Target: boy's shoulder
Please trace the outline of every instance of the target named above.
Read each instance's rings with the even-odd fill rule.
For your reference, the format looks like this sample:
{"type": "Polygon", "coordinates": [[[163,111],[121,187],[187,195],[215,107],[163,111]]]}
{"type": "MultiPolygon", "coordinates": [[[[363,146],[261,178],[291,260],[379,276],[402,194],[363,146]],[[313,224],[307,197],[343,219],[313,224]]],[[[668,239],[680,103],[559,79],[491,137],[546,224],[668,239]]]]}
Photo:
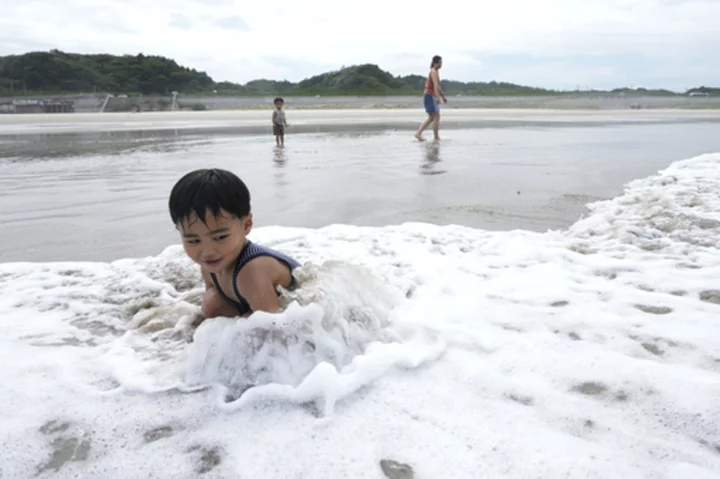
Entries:
{"type": "Polygon", "coordinates": [[[285,254],[272,248],[255,243],[248,240],[246,245],[243,249],[237,261],[238,268],[241,268],[256,258],[265,257],[269,257],[286,264],[291,270],[300,265],[296,260],[285,254]]]}
{"type": "Polygon", "coordinates": [[[293,274],[293,270],[301,265],[288,255],[271,248],[248,242],[237,262],[237,286],[242,290],[261,288],[263,284],[273,284],[282,283],[290,272],[290,282],[288,287],[292,287],[296,280],[293,274]]]}

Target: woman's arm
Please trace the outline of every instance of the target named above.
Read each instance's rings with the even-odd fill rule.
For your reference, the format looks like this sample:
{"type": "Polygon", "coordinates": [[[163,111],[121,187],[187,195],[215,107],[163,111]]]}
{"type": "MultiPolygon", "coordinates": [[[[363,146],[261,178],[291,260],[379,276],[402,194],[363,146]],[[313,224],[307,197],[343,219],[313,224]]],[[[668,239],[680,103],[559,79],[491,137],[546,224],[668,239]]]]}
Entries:
{"type": "Polygon", "coordinates": [[[435,96],[438,100],[439,101],[441,97],[445,103],[447,103],[447,100],[441,87],[440,83],[439,74],[437,70],[433,70],[432,72],[433,78],[433,82],[435,89],[435,96]]]}

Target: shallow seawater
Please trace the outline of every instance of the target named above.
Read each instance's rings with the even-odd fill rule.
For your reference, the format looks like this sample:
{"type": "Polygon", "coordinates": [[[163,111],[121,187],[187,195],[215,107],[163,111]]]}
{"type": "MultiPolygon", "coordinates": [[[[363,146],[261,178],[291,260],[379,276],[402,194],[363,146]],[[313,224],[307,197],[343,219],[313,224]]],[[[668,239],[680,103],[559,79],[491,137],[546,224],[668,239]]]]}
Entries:
{"type": "Polygon", "coordinates": [[[183,174],[195,168],[222,167],[238,173],[250,186],[256,225],[317,227],[333,224],[378,226],[409,221],[461,225],[491,230],[521,229],[535,231],[567,227],[586,212],[585,203],[619,195],[625,182],[654,173],[674,160],[720,150],[720,124],[693,123],[621,126],[449,129],[443,132],[448,141],[438,146],[414,142],[411,131],[288,135],[284,151],[275,150],[272,136],[193,135],[169,131],[149,131],[75,134],[7,135],[0,162],[0,224],[9,232],[0,251],[0,261],[107,260],[156,254],[178,239],[167,214],[167,198],[172,185],[183,174]]]}
{"type": "Polygon", "coordinates": [[[485,132],[453,131],[451,141],[441,147],[443,174],[422,175],[422,148],[398,134],[298,138],[287,149],[287,208],[304,218],[301,191],[329,217],[351,204],[388,206],[373,219],[348,213],[358,225],[262,226],[254,230],[250,239],[283,251],[301,261],[298,290],[281,292],[286,311],[276,314],[257,313],[244,321],[220,317],[194,327],[204,286],[170,230],[146,242],[139,239],[156,234],[169,185],[191,165],[220,164],[251,177],[258,216],[291,214],[274,204],[285,190],[271,187],[278,171],[272,159],[228,158],[233,151],[273,153],[265,138],[212,138],[175,142],[164,152],[142,148],[112,157],[95,155],[5,160],[1,165],[39,194],[33,219],[26,217],[30,194],[15,184],[3,191],[3,226],[10,224],[15,258],[43,245],[66,261],[0,262],[0,449],[0,477],[264,477],[643,478],[716,478],[720,470],[720,154],[672,158],[661,166],[653,158],[686,148],[706,148],[712,141],[698,132],[694,146],[665,139],[668,150],[651,154],[640,145],[641,130],[618,130],[613,138],[579,139],[601,129],[565,132],[567,143],[593,144],[597,153],[567,157],[553,140],[556,129],[519,131],[509,157],[482,146],[485,132]],[[399,217],[408,206],[397,198],[432,188],[435,193],[419,212],[484,194],[478,183],[495,192],[524,185],[497,229],[415,222],[382,226],[359,225],[399,217]],[[518,217],[548,222],[549,213],[523,208],[522,195],[534,195],[538,204],[560,195],[568,202],[557,214],[565,223],[550,231],[531,231],[518,217]],[[583,220],[571,217],[569,203],[584,208],[585,197],[613,197],[590,204],[583,220]],[[126,234],[126,241],[112,242],[103,221],[126,234]],[[448,183],[443,195],[437,178],[474,179],[474,184],[448,183]],[[73,228],[41,230],[43,216],[56,227],[64,221],[73,228]],[[320,142],[345,157],[317,153],[320,142]],[[309,150],[298,165],[289,154],[309,150]],[[118,244],[132,252],[118,260],[118,244]],[[536,181],[547,170],[553,182],[536,181]],[[165,240],[158,252],[145,252],[165,240]]]}

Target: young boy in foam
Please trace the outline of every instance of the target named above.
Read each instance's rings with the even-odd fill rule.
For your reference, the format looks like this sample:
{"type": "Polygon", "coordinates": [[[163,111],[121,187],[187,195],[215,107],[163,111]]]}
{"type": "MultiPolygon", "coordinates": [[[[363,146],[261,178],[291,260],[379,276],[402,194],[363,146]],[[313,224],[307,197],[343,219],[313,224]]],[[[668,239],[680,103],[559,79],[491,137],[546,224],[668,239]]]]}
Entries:
{"type": "Polygon", "coordinates": [[[204,318],[246,316],[255,311],[275,312],[281,309],[277,287],[290,288],[296,283],[291,271],[300,265],[297,261],[279,252],[251,242],[246,238],[253,226],[249,190],[241,179],[231,172],[220,169],[199,169],[186,174],[174,185],[169,198],[170,217],[181,235],[185,251],[190,258],[200,266],[206,289],[202,302],[202,313],[204,318]]]}

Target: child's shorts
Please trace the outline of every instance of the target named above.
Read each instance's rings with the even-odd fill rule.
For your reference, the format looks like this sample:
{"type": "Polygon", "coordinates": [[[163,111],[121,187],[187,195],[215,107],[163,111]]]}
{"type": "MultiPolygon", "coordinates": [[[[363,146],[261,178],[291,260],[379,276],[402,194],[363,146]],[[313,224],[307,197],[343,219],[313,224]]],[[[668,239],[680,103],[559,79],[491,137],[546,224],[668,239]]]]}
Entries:
{"type": "Polygon", "coordinates": [[[276,123],[274,124],[273,125],[273,135],[277,136],[280,135],[284,134],[284,125],[281,125],[276,123]]]}

